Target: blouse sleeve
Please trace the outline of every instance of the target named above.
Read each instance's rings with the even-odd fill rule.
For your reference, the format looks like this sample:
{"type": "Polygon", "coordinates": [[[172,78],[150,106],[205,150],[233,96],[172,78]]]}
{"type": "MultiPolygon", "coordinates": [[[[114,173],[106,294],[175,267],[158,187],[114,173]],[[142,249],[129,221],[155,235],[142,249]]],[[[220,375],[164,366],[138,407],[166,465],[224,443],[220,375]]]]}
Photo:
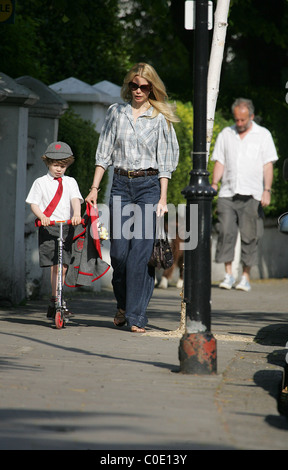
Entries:
{"type": "Polygon", "coordinates": [[[168,128],[167,120],[163,117],[161,120],[159,132],[159,136],[157,150],[157,160],[159,172],[159,177],[171,178],[171,174],[176,170],[178,164],[179,158],[179,147],[177,139],[175,130],[171,122],[168,128]]]}
{"type": "Polygon", "coordinates": [[[105,121],[101,130],[95,158],[96,164],[102,166],[106,170],[108,166],[112,164],[112,154],[114,146],[116,134],[117,120],[118,105],[117,103],[110,106],[107,112],[106,116],[105,121]]]}

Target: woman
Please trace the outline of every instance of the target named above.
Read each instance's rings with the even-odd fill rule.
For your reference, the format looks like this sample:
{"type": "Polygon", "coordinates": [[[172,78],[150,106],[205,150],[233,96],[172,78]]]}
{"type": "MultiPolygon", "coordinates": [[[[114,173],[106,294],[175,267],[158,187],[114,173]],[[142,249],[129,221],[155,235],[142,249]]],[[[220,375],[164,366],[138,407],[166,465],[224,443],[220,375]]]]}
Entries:
{"type": "Polygon", "coordinates": [[[110,214],[111,224],[110,228],[111,242],[110,256],[113,269],[113,277],[112,282],[118,310],[114,319],[114,325],[120,327],[127,323],[133,332],[144,333],[147,322],[146,310],[153,292],[155,271],[148,263],[153,249],[155,220],[155,210],[151,212],[151,207],[156,209],[157,216],[163,216],[167,211],[167,193],[168,181],[177,166],[179,155],[178,143],[172,123],[178,120],[167,100],[165,86],[152,66],[144,63],[138,63],[126,75],[121,91],[121,96],[125,103],[110,105],[101,133],[96,153],[96,166],[93,182],[86,200],[89,204],[96,205],[101,180],[105,171],[109,165],[114,165],[114,172],[110,198],[110,214]]]}

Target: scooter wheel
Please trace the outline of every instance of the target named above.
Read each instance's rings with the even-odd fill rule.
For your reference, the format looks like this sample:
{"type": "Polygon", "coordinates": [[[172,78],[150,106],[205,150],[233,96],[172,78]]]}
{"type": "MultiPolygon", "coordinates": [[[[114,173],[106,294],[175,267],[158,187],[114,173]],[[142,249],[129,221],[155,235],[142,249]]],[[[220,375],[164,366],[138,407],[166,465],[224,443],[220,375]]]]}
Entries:
{"type": "Polygon", "coordinates": [[[55,325],[57,329],[60,329],[64,327],[65,325],[64,319],[62,314],[61,311],[62,310],[57,310],[55,316],[55,325]]]}

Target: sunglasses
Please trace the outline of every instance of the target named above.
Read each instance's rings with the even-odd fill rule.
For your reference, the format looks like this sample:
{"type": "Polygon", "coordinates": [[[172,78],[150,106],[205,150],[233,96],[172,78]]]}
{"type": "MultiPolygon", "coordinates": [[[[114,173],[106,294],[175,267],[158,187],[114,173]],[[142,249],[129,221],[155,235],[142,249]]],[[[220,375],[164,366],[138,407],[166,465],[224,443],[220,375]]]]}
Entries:
{"type": "Polygon", "coordinates": [[[139,85],[134,82],[130,81],[132,82],[129,82],[129,88],[131,91],[135,91],[138,90],[139,87],[142,92],[149,92],[151,90],[151,86],[149,84],[147,85],[139,85]]]}

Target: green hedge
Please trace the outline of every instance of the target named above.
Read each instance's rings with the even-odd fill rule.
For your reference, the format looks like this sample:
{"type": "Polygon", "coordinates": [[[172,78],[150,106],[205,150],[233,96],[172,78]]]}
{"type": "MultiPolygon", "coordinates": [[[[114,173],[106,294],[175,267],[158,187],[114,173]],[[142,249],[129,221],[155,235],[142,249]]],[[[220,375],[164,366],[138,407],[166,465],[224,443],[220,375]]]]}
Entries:
{"type": "MultiPolygon", "coordinates": [[[[72,176],[77,180],[80,191],[84,199],[88,195],[93,179],[95,168],[95,154],[98,142],[99,135],[96,131],[92,122],[84,120],[70,108],[69,108],[59,120],[58,140],[66,142],[71,147],[76,160],[67,171],[67,175],[72,176]]],[[[108,175],[106,171],[100,185],[102,190],[99,194],[99,203],[103,202],[108,179],[108,175]]],[[[85,209],[85,204],[83,204],[81,209],[85,209]]]]}
{"type": "MultiPolygon", "coordinates": [[[[191,102],[185,103],[177,102],[177,113],[182,122],[174,124],[180,148],[180,154],[178,167],[173,175],[168,187],[168,202],[176,206],[179,204],[185,204],[186,200],[180,192],[188,185],[190,178],[190,172],[193,167],[192,157],[193,145],[193,107],[191,102]]],[[[256,117],[258,121],[260,117],[260,124],[272,131],[273,136],[279,159],[274,166],[274,176],[273,189],[271,203],[264,211],[267,217],[277,217],[283,212],[288,210],[288,184],[283,179],[282,172],[282,168],[284,160],[288,155],[285,150],[285,134],[286,121],[284,118],[287,114],[287,107],[283,105],[280,112],[276,113],[276,104],[275,109],[271,106],[270,112],[264,112],[265,120],[261,121],[261,115],[256,117]],[[275,121],[277,118],[278,128],[275,123],[273,124],[273,116],[275,121]]],[[[234,123],[233,119],[226,119],[221,111],[216,111],[213,132],[213,136],[210,149],[210,157],[212,154],[216,139],[219,133],[224,127],[232,125],[234,123]]],[[[211,183],[214,163],[209,159],[207,169],[210,174],[209,178],[211,183]]],[[[216,211],[217,195],[212,201],[213,219],[216,220],[216,211]]]]}
{"type": "MultiPolygon", "coordinates": [[[[173,175],[168,187],[168,203],[174,204],[176,206],[179,204],[185,204],[186,200],[180,192],[188,185],[190,178],[190,172],[193,167],[192,155],[193,147],[193,107],[191,102],[183,103],[177,101],[177,114],[181,120],[179,123],[174,124],[180,148],[179,163],[177,168],[173,175]]],[[[210,156],[212,154],[216,138],[219,133],[223,128],[232,124],[232,120],[228,121],[222,116],[220,112],[216,112],[215,115],[213,134],[210,150],[210,156]]],[[[209,177],[211,183],[211,181],[214,163],[209,160],[207,168],[210,174],[209,177]]],[[[215,198],[213,201],[213,206],[215,206],[215,198]]]]}

